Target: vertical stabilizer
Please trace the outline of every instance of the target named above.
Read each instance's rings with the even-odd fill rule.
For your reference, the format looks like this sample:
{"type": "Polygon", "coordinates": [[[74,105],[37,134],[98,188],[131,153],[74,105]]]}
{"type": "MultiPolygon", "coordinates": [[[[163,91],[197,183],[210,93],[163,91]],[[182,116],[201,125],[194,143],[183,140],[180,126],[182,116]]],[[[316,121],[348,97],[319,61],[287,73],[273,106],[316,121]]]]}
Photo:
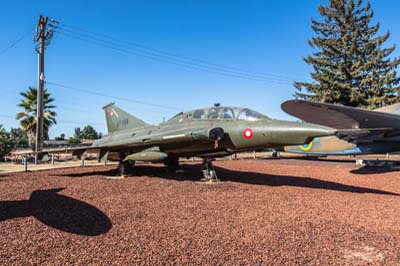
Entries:
{"type": "Polygon", "coordinates": [[[127,129],[143,127],[148,125],[143,121],[126,112],[118,107],[113,103],[111,103],[103,107],[105,111],[106,120],[107,124],[108,132],[111,133],[118,131],[127,129]]]}

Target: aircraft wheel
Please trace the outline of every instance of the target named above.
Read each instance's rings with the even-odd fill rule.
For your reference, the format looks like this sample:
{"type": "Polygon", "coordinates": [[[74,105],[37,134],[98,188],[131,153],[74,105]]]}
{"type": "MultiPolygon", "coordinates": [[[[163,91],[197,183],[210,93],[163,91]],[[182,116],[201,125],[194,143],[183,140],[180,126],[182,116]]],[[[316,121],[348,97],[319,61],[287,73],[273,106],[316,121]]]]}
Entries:
{"type": "Polygon", "coordinates": [[[274,159],[280,158],[280,155],[278,151],[273,151],[272,154],[272,158],[276,158],[274,159]]]}
{"type": "Polygon", "coordinates": [[[121,176],[123,176],[127,174],[131,167],[131,163],[128,161],[121,161],[118,166],[118,174],[121,176]]]}
{"type": "Polygon", "coordinates": [[[176,158],[173,159],[169,159],[166,163],[167,166],[168,172],[173,173],[175,173],[178,169],[179,171],[179,160],[178,158],[174,159],[176,158]]]}
{"type": "Polygon", "coordinates": [[[203,173],[203,180],[209,182],[217,182],[219,181],[214,167],[211,159],[205,158],[203,161],[203,163],[204,167],[202,171],[203,173]]]}

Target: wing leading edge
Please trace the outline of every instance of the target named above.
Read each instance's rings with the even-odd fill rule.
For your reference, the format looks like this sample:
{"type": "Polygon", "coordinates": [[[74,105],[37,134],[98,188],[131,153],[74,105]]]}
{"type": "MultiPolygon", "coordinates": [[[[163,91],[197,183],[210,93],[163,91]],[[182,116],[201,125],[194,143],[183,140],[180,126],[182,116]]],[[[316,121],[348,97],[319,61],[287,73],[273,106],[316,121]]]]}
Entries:
{"type": "Polygon", "coordinates": [[[393,113],[382,112],[378,110],[376,111],[366,110],[358,108],[321,103],[317,103],[300,100],[290,100],[283,103],[281,107],[287,113],[304,121],[331,127],[338,129],[338,136],[353,141],[357,139],[365,138],[373,140],[377,140],[389,137],[398,136],[400,133],[400,115],[393,113]]]}
{"type": "Polygon", "coordinates": [[[356,129],[360,128],[369,129],[400,129],[400,115],[377,111],[373,111],[350,107],[321,103],[317,103],[300,100],[290,100],[283,103],[281,107],[286,113],[308,122],[329,126],[338,129],[356,129]]]}

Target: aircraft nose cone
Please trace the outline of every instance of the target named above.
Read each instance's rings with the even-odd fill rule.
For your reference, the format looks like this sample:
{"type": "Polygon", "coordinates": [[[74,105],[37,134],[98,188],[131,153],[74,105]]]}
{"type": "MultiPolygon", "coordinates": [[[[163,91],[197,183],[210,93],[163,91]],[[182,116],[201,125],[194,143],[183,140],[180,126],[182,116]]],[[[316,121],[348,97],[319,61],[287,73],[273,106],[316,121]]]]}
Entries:
{"type": "Polygon", "coordinates": [[[337,131],[334,129],[329,127],[317,125],[315,124],[305,123],[301,123],[305,125],[302,128],[300,125],[300,131],[302,131],[307,134],[311,137],[318,137],[329,136],[334,135],[337,131]]]}
{"type": "Polygon", "coordinates": [[[303,144],[310,142],[315,137],[321,137],[333,135],[336,133],[336,130],[331,128],[314,124],[309,123],[291,122],[285,122],[281,123],[277,123],[274,127],[270,127],[270,137],[276,142],[287,146],[289,142],[291,146],[292,145],[296,145],[303,144]]]}

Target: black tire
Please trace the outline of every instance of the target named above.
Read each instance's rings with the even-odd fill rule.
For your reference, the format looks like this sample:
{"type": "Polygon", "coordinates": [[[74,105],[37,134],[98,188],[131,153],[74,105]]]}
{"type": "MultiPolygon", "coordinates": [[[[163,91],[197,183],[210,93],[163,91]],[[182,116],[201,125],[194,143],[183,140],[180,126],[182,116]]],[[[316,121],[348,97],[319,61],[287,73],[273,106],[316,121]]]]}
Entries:
{"type": "Polygon", "coordinates": [[[172,173],[176,173],[177,170],[179,170],[179,160],[178,158],[174,158],[172,159],[168,159],[166,163],[168,172],[172,173]]]}
{"type": "Polygon", "coordinates": [[[278,151],[273,151],[272,154],[272,158],[276,159],[280,158],[280,155],[278,151]]]}
{"type": "Polygon", "coordinates": [[[126,175],[129,171],[131,167],[131,165],[129,161],[123,161],[119,163],[118,168],[118,174],[121,176],[126,175]]]}

